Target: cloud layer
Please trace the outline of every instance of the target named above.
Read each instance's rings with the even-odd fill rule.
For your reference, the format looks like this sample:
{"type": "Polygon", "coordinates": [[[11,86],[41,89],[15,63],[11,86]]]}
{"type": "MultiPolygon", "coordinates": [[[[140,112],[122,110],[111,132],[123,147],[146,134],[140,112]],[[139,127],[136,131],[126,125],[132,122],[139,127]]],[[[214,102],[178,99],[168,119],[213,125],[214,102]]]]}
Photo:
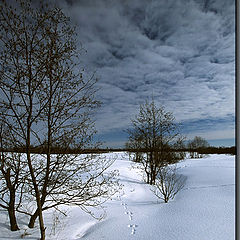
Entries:
{"type": "Polygon", "coordinates": [[[214,139],[214,134],[218,137],[222,127],[229,132],[228,138],[234,137],[234,123],[235,83],[235,41],[234,11],[235,6],[233,0],[151,0],[124,0],[120,1],[114,0],[67,0],[61,2],[61,6],[77,25],[79,34],[79,41],[88,52],[82,55],[82,63],[90,71],[96,71],[96,76],[100,78],[99,85],[101,89],[97,95],[104,104],[97,114],[97,128],[100,134],[109,134],[128,128],[131,119],[138,111],[139,104],[149,97],[154,96],[156,103],[165,105],[168,110],[173,112],[177,120],[182,122],[188,134],[193,135],[201,130],[210,139],[214,139]]]}

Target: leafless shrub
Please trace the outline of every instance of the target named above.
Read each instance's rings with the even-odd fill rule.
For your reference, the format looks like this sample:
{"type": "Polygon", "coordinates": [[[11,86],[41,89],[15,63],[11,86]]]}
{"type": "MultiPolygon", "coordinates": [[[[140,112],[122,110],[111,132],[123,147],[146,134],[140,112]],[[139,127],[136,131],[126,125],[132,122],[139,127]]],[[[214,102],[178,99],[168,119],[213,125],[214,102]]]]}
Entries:
{"type": "Polygon", "coordinates": [[[164,167],[159,171],[159,175],[157,177],[156,182],[154,188],[151,189],[156,196],[160,199],[164,200],[166,204],[170,199],[174,199],[175,195],[184,187],[186,181],[186,177],[182,175],[178,175],[176,167],[172,167],[166,166],[168,167],[164,167]]]}

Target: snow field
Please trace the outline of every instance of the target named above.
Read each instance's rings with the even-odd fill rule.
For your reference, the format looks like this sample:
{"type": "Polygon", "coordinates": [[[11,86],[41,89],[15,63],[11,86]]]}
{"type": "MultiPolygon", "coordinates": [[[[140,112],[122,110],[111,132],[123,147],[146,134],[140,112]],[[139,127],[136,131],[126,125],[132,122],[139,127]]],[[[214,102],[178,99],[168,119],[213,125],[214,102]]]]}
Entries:
{"type": "MultiPolygon", "coordinates": [[[[123,187],[112,199],[104,204],[106,216],[103,220],[99,221],[93,218],[84,212],[79,208],[74,206],[68,207],[62,207],[62,211],[66,211],[67,216],[59,215],[52,210],[45,213],[44,217],[47,228],[47,239],[52,240],[79,240],[83,239],[88,240],[126,240],[130,239],[143,240],[234,240],[235,228],[235,157],[228,155],[210,155],[201,159],[187,159],[177,164],[179,174],[187,176],[186,186],[176,195],[175,199],[166,204],[152,193],[149,185],[144,183],[140,170],[134,167],[137,164],[128,160],[128,154],[121,152],[103,154],[107,157],[114,157],[116,160],[110,170],[117,169],[119,172],[119,179],[123,187]]],[[[5,212],[0,211],[0,240],[13,239],[22,239],[20,235],[25,231],[12,233],[9,229],[5,212]]],[[[19,225],[32,235],[24,236],[24,239],[37,239],[39,235],[37,227],[32,230],[27,229],[27,221],[26,217],[22,217],[19,225]]],[[[94,210],[97,215],[99,210],[94,210]]]]}

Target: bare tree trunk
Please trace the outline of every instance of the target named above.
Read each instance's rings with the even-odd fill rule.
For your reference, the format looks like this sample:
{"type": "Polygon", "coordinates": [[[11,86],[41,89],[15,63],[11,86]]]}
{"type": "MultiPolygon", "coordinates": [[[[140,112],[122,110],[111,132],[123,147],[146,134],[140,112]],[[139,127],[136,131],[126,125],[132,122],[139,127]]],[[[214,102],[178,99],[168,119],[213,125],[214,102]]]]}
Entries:
{"type": "Polygon", "coordinates": [[[35,222],[38,216],[38,208],[31,217],[28,225],[29,228],[34,228],[35,222]]]}
{"type": "Polygon", "coordinates": [[[147,181],[148,185],[150,183],[150,179],[148,171],[147,173],[147,181]]]}
{"type": "Polygon", "coordinates": [[[155,184],[157,175],[156,177],[157,173],[156,168],[156,164],[153,168],[153,180],[152,181],[154,186],[155,184]]]}
{"type": "Polygon", "coordinates": [[[15,231],[19,230],[19,226],[18,228],[15,212],[15,193],[12,191],[10,191],[10,199],[8,208],[8,212],[10,223],[11,231],[15,231]]]}
{"type": "MultiPolygon", "coordinates": [[[[38,207],[33,214],[34,215],[31,215],[28,225],[29,228],[34,228],[35,222],[39,214],[39,212],[38,207]]],[[[41,208],[42,208],[46,198],[46,192],[45,190],[44,195],[42,192],[41,201],[41,208]]]]}
{"type": "Polygon", "coordinates": [[[43,218],[42,207],[40,193],[38,188],[37,181],[35,176],[34,171],[32,164],[31,154],[30,149],[31,128],[31,123],[32,111],[32,95],[30,90],[31,88],[31,79],[30,77],[29,86],[29,90],[28,88],[29,94],[29,115],[27,119],[27,130],[26,149],[28,165],[31,177],[32,183],[34,188],[37,205],[38,211],[39,221],[41,236],[40,240],[45,240],[45,230],[43,218]]]}
{"type": "MultiPolygon", "coordinates": [[[[52,99],[52,80],[51,75],[52,77],[51,73],[49,77],[50,81],[49,102],[47,119],[48,121],[48,132],[47,151],[47,163],[45,176],[44,181],[44,185],[43,183],[41,194],[41,199],[39,195],[39,197],[40,205],[36,205],[39,207],[37,209],[31,217],[28,226],[30,227],[28,228],[33,228],[37,217],[39,215],[39,222],[40,220],[43,223],[42,217],[40,217],[41,214],[42,216],[42,208],[46,198],[47,193],[47,189],[49,177],[50,170],[51,152],[52,141],[51,128],[52,127],[51,124],[52,99]]],[[[42,233],[42,228],[44,229],[44,236],[45,234],[45,230],[44,225],[43,225],[42,226],[41,231],[42,233]]],[[[40,226],[41,228],[41,223],[40,226]]]]}
{"type": "Polygon", "coordinates": [[[40,227],[41,236],[40,240],[45,240],[45,229],[44,225],[43,216],[41,200],[39,191],[34,173],[32,166],[30,153],[30,149],[28,147],[27,152],[27,156],[29,168],[32,180],[33,186],[34,186],[35,194],[38,210],[39,223],[40,227]]]}
{"type": "Polygon", "coordinates": [[[12,185],[10,175],[10,169],[9,167],[5,173],[5,177],[8,189],[9,189],[9,200],[7,209],[8,211],[10,223],[10,227],[12,231],[16,231],[19,230],[19,227],[18,227],[16,218],[15,213],[15,192],[14,185],[12,185]]]}
{"type": "Polygon", "coordinates": [[[154,178],[153,163],[154,159],[153,158],[153,152],[150,152],[150,185],[153,185],[154,183],[154,178]]]}
{"type": "Polygon", "coordinates": [[[164,202],[167,203],[168,203],[169,199],[168,197],[164,196],[164,202]]]}

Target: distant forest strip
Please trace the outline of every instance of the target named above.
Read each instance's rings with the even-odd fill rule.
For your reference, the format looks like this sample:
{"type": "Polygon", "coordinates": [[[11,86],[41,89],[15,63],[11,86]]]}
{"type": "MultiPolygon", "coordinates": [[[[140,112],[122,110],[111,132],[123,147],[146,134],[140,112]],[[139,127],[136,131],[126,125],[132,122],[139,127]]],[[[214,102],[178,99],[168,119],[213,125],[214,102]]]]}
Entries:
{"type": "MultiPolygon", "coordinates": [[[[67,148],[56,147],[51,149],[51,153],[54,154],[80,154],[97,153],[118,152],[122,151],[129,152],[141,152],[143,153],[148,151],[145,149],[136,149],[116,148],[99,148],[87,149],[83,149],[73,148],[75,149],[67,148]]],[[[234,146],[230,147],[211,147],[192,149],[185,148],[183,149],[170,149],[164,151],[177,152],[196,152],[200,154],[227,154],[236,155],[236,148],[237,147],[234,146]]],[[[30,149],[31,153],[43,154],[47,153],[47,148],[41,147],[31,147],[30,149]]],[[[14,152],[25,153],[27,148],[23,147],[17,147],[19,148],[4,149],[0,149],[0,151],[5,152],[14,152]]],[[[154,150],[152,151],[156,151],[158,150],[154,150]]]]}
{"type": "Polygon", "coordinates": [[[209,147],[201,149],[196,150],[198,153],[203,154],[229,154],[236,155],[236,147],[234,146],[230,147],[209,147]]]}
{"type": "MultiPolygon", "coordinates": [[[[187,148],[179,149],[170,149],[167,151],[178,152],[196,152],[200,154],[227,154],[236,155],[236,148],[235,146],[227,147],[213,147],[209,146],[211,147],[201,148],[191,149],[187,148]]],[[[126,149],[121,151],[136,152],[145,152],[147,151],[143,149],[139,149],[133,150],[126,149]]]]}

